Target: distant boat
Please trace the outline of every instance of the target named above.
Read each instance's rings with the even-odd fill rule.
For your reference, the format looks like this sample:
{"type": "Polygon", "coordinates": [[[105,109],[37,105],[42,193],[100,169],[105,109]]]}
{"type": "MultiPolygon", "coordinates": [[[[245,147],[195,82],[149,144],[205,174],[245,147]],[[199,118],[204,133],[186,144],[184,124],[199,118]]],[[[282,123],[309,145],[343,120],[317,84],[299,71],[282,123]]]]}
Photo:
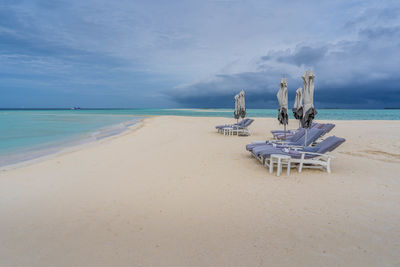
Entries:
{"type": "Polygon", "coordinates": [[[82,109],[78,106],[74,106],[76,107],[72,107],[71,110],[78,110],[82,109]]]}

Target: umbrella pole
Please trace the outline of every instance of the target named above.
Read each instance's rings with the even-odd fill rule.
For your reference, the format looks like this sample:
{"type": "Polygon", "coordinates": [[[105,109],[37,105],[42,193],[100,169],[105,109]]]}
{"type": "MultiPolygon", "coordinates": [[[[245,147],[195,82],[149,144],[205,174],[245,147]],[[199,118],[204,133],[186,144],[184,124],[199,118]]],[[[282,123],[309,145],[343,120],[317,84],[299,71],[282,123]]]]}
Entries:
{"type": "Polygon", "coordinates": [[[286,140],[286,124],[284,124],[284,140],[286,140]]]}

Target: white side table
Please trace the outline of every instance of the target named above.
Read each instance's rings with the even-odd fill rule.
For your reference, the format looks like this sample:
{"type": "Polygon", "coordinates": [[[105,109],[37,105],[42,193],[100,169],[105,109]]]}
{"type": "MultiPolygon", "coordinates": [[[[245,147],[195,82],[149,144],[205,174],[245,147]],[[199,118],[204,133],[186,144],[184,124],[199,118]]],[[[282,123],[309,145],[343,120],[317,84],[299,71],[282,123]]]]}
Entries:
{"type": "Polygon", "coordinates": [[[277,163],[277,176],[281,176],[280,175],[282,171],[282,165],[286,165],[287,169],[287,173],[288,177],[290,175],[291,161],[291,157],[287,155],[277,154],[272,154],[269,159],[269,163],[268,165],[268,160],[265,161],[265,165],[268,166],[269,164],[269,172],[272,173],[273,171],[273,167],[274,163],[277,163]]]}

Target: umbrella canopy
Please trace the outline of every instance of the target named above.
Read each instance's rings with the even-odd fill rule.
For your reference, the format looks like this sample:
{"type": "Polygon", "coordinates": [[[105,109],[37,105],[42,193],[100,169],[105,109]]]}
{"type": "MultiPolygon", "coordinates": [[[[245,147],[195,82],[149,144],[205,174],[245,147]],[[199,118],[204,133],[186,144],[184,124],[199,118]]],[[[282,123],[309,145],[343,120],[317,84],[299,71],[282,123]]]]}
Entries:
{"type": "Polygon", "coordinates": [[[239,115],[240,110],[239,95],[235,95],[234,100],[235,98],[235,104],[234,117],[235,119],[239,119],[240,115],[240,113],[239,115]]]}
{"type": "Polygon", "coordinates": [[[303,116],[301,120],[302,127],[307,128],[311,127],[313,119],[317,113],[316,109],[315,109],[313,104],[314,88],[314,80],[315,76],[311,70],[307,70],[303,75],[302,77],[304,82],[304,96],[303,94],[304,99],[303,116]]]}
{"type": "Polygon", "coordinates": [[[302,88],[298,88],[296,91],[296,96],[294,104],[293,109],[292,109],[294,117],[298,120],[300,120],[302,119],[303,111],[303,97],[302,88]]]}
{"type": "Polygon", "coordinates": [[[241,118],[245,118],[246,114],[245,101],[245,94],[244,90],[241,90],[240,94],[239,95],[239,103],[240,105],[239,114],[241,118]]]}
{"type": "Polygon", "coordinates": [[[281,124],[286,125],[288,124],[288,99],[287,86],[287,82],[286,78],[282,78],[281,81],[280,85],[280,89],[277,94],[277,98],[280,106],[278,110],[279,111],[278,115],[278,119],[281,124]]]}

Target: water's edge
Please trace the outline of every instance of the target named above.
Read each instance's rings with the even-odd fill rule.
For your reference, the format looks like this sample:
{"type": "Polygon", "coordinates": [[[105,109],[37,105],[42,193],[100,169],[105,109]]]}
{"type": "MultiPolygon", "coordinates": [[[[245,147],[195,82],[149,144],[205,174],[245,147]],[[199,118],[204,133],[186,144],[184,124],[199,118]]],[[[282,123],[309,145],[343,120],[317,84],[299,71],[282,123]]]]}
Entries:
{"type": "Polygon", "coordinates": [[[35,147],[31,147],[10,153],[0,155],[0,170],[3,171],[22,167],[62,154],[82,149],[90,145],[95,144],[101,141],[113,138],[121,135],[131,130],[134,130],[140,127],[143,123],[144,117],[137,117],[137,118],[97,129],[93,131],[82,133],[82,135],[43,144],[40,144],[35,147]]]}

